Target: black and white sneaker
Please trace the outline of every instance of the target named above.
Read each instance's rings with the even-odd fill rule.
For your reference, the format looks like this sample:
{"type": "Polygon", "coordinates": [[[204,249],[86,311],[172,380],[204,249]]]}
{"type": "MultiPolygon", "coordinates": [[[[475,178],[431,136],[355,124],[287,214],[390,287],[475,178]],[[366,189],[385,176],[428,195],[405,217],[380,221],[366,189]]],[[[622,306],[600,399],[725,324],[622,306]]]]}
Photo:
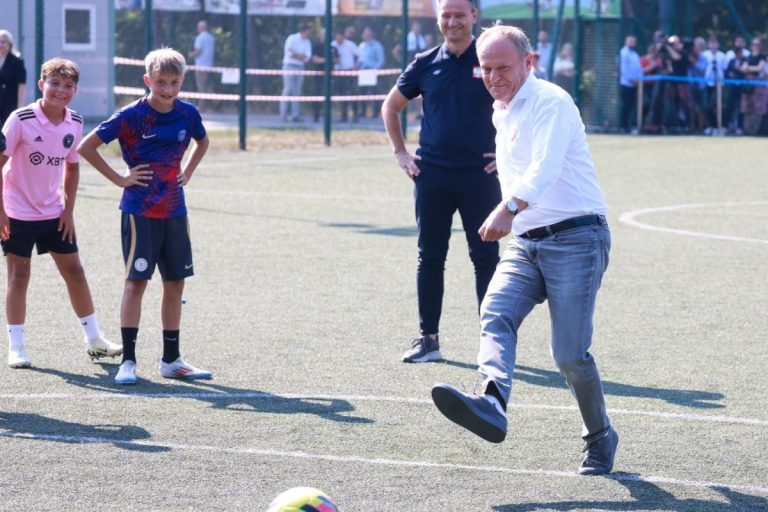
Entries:
{"type": "Polygon", "coordinates": [[[417,363],[442,360],[439,344],[439,337],[437,336],[433,339],[431,336],[425,335],[412,341],[411,348],[405,352],[402,358],[402,362],[417,363]]]}

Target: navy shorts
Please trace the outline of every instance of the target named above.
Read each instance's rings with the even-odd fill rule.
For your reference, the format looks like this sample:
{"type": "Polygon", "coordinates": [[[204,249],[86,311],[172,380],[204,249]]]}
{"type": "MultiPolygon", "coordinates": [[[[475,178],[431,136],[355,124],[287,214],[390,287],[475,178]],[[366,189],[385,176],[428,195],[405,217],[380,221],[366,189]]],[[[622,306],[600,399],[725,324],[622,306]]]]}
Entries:
{"type": "Polygon", "coordinates": [[[31,259],[33,247],[37,246],[37,254],[44,254],[50,252],[64,254],[75,253],[79,251],[76,242],[71,243],[67,240],[62,240],[62,234],[58,229],[59,219],[54,219],[35,221],[26,221],[10,218],[10,238],[1,242],[3,253],[7,255],[9,253],[31,259]]]}
{"type": "Polygon", "coordinates": [[[126,280],[149,280],[158,265],[162,279],[168,281],[184,279],[194,275],[188,219],[186,215],[164,219],[154,219],[131,214],[123,213],[121,223],[123,256],[126,266],[126,280]]]}

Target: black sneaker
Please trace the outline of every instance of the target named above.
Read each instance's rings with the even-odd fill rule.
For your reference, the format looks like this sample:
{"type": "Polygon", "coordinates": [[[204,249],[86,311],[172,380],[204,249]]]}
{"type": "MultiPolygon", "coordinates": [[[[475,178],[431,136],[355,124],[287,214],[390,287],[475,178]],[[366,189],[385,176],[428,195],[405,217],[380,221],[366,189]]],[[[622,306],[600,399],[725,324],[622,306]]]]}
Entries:
{"type": "Polygon", "coordinates": [[[614,428],[609,426],[604,435],[598,436],[598,438],[587,442],[582,451],[585,453],[584,459],[579,469],[578,474],[583,475],[591,476],[608,474],[612,471],[619,438],[618,434],[614,428]]]}
{"type": "Polygon", "coordinates": [[[448,384],[436,384],[432,389],[432,399],[436,406],[445,417],[491,443],[501,443],[505,438],[507,430],[507,416],[484,396],[464,393],[448,384]]]}
{"type": "Polygon", "coordinates": [[[419,363],[431,361],[438,361],[442,359],[442,356],[439,349],[439,337],[436,336],[433,340],[430,336],[425,335],[412,341],[411,348],[403,355],[402,360],[403,362],[414,363],[419,363]]]}

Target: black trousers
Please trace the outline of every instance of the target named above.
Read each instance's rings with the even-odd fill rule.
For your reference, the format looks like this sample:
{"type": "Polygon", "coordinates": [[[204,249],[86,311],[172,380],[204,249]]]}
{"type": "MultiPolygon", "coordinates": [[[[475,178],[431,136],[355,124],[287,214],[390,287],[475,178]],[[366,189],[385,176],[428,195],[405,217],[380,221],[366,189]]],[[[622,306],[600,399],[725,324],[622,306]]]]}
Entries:
{"type": "Polygon", "coordinates": [[[501,201],[500,185],[496,174],[488,174],[481,168],[450,168],[431,165],[418,161],[421,172],[414,181],[415,210],[418,229],[418,248],[417,291],[421,334],[438,334],[444,288],[444,271],[451,233],[453,215],[458,210],[468,243],[469,255],[475,269],[475,285],[479,308],[499,260],[499,242],[484,242],[479,238],[478,230],[489,214],[501,201]]]}
{"type": "Polygon", "coordinates": [[[623,130],[628,131],[631,129],[631,114],[635,110],[637,102],[637,87],[630,87],[622,85],[621,88],[621,99],[622,101],[620,113],[620,126],[623,130]]]}

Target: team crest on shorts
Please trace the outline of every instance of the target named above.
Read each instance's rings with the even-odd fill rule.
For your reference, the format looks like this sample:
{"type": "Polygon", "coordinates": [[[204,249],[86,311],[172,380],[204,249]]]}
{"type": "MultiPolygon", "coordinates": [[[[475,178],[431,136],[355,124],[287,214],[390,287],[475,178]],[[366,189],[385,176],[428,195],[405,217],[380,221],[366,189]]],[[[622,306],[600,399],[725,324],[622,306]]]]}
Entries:
{"type": "Polygon", "coordinates": [[[142,258],[139,258],[135,260],[134,264],[134,268],[139,272],[144,272],[148,267],[148,263],[146,259],[142,258]]]}
{"type": "Polygon", "coordinates": [[[183,142],[186,137],[186,130],[182,130],[178,132],[178,139],[181,143],[182,140],[183,142]]]}
{"type": "Polygon", "coordinates": [[[69,134],[65,135],[62,141],[63,145],[66,149],[70,149],[73,143],[74,139],[74,135],[72,134],[69,134]]]}

